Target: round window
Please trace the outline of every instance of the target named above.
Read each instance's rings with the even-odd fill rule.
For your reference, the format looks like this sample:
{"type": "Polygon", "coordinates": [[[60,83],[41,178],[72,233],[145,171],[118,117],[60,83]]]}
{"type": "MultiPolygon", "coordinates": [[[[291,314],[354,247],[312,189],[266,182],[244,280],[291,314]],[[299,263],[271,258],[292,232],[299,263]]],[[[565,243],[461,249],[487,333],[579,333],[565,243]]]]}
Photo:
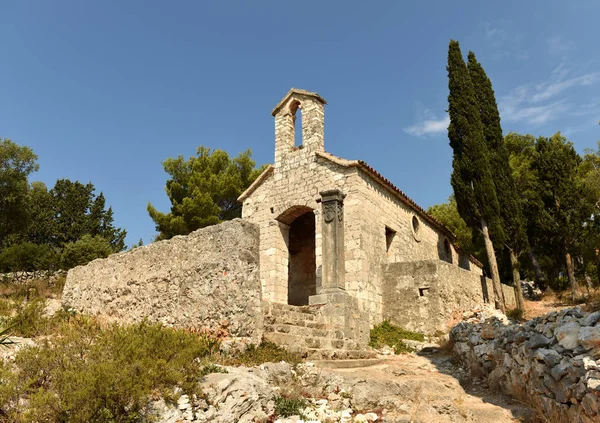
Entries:
{"type": "Polygon", "coordinates": [[[412,225],[411,225],[413,236],[415,240],[420,241],[420,223],[419,218],[415,215],[413,215],[412,220],[412,225]]]}

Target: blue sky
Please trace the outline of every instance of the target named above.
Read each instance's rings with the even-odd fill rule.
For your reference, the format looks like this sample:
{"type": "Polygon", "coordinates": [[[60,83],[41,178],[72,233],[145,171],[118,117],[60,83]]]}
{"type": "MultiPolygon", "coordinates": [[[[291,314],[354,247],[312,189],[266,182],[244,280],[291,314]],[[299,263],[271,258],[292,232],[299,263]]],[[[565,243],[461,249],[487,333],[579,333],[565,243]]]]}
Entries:
{"type": "Polygon", "coordinates": [[[0,0],[0,136],[33,148],[39,157],[40,171],[32,176],[51,187],[58,177],[93,183],[114,208],[116,225],[128,229],[128,245],[142,238],[149,243],[156,232],[145,208],[149,201],[164,212],[171,206],[163,189],[167,177],[160,163],[168,157],[194,155],[198,145],[223,149],[234,155],[250,147],[258,164],[273,161],[274,133],[271,109],[292,86],[317,92],[326,99],[325,150],[347,159],[364,159],[424,207],[444,201],[450,193],[451,151],[447,139],[447,90],[446,55],[450,37],[459,40],[464,54],[473,49],[491,79],[500,105],[503,130],[548,135],[561,130],[581,152],[596,145],[600,135],[600,31],[600,1],[413,2],[315,1],[292,2],[270,1],[36,1],[0,0]]]}

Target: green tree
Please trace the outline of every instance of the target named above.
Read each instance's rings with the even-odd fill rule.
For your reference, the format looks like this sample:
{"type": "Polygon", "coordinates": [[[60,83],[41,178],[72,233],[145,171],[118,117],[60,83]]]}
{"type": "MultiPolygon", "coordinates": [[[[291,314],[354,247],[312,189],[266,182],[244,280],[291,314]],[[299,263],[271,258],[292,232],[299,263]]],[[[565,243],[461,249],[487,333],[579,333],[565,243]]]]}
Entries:
{"type": "Polygon", "coordinates": [[[450,40],[448,58],[449,94],[448,98],[450,122],[448,129],[448,136],[453,152],[453,172],[450,180],[455,194],[458,210],[461,216],[472,229],[481,229],[484,239],[493,283],[495,306],[501,310],[505,310],[496,257],[490,234],[490,228],[497,242],[504,243],[505,237],[502,228],[498,202],[492,177],[487,149],[484,137],[484,132],[474,88],[457,41],[450,40]]]}
{"type": "Polygon", "coordinates": [[[114,251],[108,240],[101,236],[92,236],[88,234],[85,234],[78,240],[74,242],[65,243],[61,256],[61,265],[64,270],[72,268],[79,265],[84,265],[93,260],[99,258],[106,258],[114,251]]]}
{"type": "Polygon", "coordinates": [[[581,178],[589,191],[591,199],[595,199],[593,216],[588,225],[586,225],[583,241],[582,252],[584,259],[587,263],[594,263],[591,270],[595,270],[597,279],[600,286],[600,143],[599,141],[596,149],[586,149],[581,168],[581,178]]]}
{"type": "Polygon", "coordinates": [[[454,195],[451,195],[446,203],[437,204],[432,206],[427,209],[427,212],[433,216],[456,235],[456,242],[459,247],[471,253],[474,253],[475,248],[472,241],[472,230],[461,217],[458,211],[454,195]]]}
{"type": "Polygon", "coordinates": [[[53,237],[56,231],[55,225],[54,214],[52,207],[52,203],[53,197],[43,182],[33,182],[28,193],[27,205],[30,215],[30,219],[25,238],[29,242],[41,245],[54,245],[53,237]]]}
{"type": "Polygon", "coordinates": [[[533,135],[527,134],[524,135],[512,132],[505,136],[505,145],[509,153],[509,162],[524,217],[527,236],[529,243],[529,247],[527,251],[529,261],[537,282],[541,286],[545,286],[547,279],[542,269],[538,256],[542,251],[539,246],[544,246],[543,235],[536,230],[535,221],[539,212],[544,206],[538,192],[538,181],[537,174],[533,171],[532,164],[537,156],[536,143],[536,139],[533,135]]]}
{"type": "Polygon", "coordinates": [[[36,162],[37,158],[32,149],[26,146],[20,146],[8,139],[0,140],[0,246],[6,245],[7,237],[14,234],[18,234],[26,228],[29,218],[26,205],[29,186],[28,183],[28,178],[31,173],[37,171],[39,167],[36,162]]]}
{"type": "Polygon", "coordinates": [[[577,283],[574,272],[573,253],[578,249],[587,225],[594,211],[594,204],[596,200],[593,196],[593,192],[580,176],[580,167],[582,160],[575,150],[572,143],[568,141],[559,132],[549,138],[539,137],[536,143],[537,156],[532,163],[532,169],[537,175],[537,191],[541,207],[532,223],[540,234],[544,234],[544,239],[547,245],[552,245],[558,251],[562,250],[571,289],[571,294],[573,301],[576,294],[577,283]]]}
{"type": "Polygon", "coordinates": [[[124,250],[126,230],[115,228],[113,224],[113,213],[111,208],[105,209],[105,199],[102,192],[97,197],[94,193],[95,189],[93,183],[83,184],[77,181],[73,182],[67,179],[59,179],[50,192],[52,199],[52,207],[54,219],[55,231],[53,238],[56,246],[60,247],[67,243],[71,243],[81,239],[84,235],[101,236],[107,240],[114,252],[124,250]]]}
{"type": "Polygon", "coordinates": [[[158,212],[149,202],[147,209],[159,232],[158,239],[168,239],[176,235],[184,235],[200,228],[215,224],[241,216],[241,204],[237,203],[237,198],[258,176],[264,168],[255,169],[255,163],[251,158],[251,151],[248,150],[231,159],[226,152],[221,150],[211,150],[202,146],[197,149],[197,157],[192,156],[186,161],[182,155],[175,158],[169,158],[163,162],[164,169],[170,176],[165,188],[167,194],[172,205],[169,213],[158,212]]]}
{"type": "Polygon", "coordinates": [[[49,245],[41,245],[25,242],[26,243],[16,244],[3,249],[0,253],[0,272],[10,272],[25,271],[29,272],[42,269],[51,270],[55,268],[57,264],[57,259],[55,251],[49,245]]]}
{"type": "MultiPolygon", "coordinates": [[[[474,87],[483,129],[484,138],[487,146],[491,176],[492,176],[498,201],[501,205],[499,212],[505,237],[505,244],[509,251],[517,309],[524,311],[524,301],[520,282],[519,263],[518,257],[528,244],[525,229],[525,224],[520,202],[510,166],[508,149],[506,148],[502,132],[500,116],[491,81],[473,52],[468,53],[468,67],[469,75],[474,87]]],[[[499,248],[503,247],[501,239],[497,239],[499,248]]],[[[496,232],[490,235],[496,240],[496,232]]]]}

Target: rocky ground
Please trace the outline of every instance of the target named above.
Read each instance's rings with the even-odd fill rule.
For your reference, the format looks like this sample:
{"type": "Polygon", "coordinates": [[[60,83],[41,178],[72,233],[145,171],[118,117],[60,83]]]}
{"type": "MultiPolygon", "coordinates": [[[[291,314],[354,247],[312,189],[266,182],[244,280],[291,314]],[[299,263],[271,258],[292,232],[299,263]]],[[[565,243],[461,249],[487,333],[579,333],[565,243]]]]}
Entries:
{"type": "Polygon", "coordinates": [[[311,422],[413,422],[432,423],[455,422],[505,423],[518,421],[535,422],[534,411],[508,397],[493,393],[482,382],[472,381],[464,369],[456,365],[452,357],[443,352],[422,353],[390,356],[371,366],[333,369],[320,367],[331,362],[303,363],[295,368],[285,363],[268,363],[255,368],[227,367],[227,372],[208,375],[202,383],[207,399],[195,402],[184,396],[175,407],[158,400],[152,405],[162,423],[173,423],[184,421],[206,421],[226,423],[261,421],[274,421],[282,423],[311,422]],[[274,398],[281,394],[312,397],[301,410],[301,414],[278,419],[270,418],[275,410],[274,398]]]}

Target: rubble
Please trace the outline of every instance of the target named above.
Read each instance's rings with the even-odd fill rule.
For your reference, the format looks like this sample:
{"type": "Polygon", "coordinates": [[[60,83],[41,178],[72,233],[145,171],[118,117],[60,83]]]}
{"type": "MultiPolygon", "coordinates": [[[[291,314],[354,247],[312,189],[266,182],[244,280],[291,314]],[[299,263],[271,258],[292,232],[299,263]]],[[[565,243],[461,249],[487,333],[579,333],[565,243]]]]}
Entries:
{"type": "Polygon", "coordinates": [[[555,311],[521,324],[511,321],[500,312],[487,309],[478,310],[471,314],[465,314],[462,321],[451,330],[450,335],[454,351],[465,364],[469,366],[472,375],[480,377],[491,386],[522,399],[540,409],[548,421],[591,422],[600,420],[598,413],[600,388],[600,312],[587,313],[579,307],[555,311]]]}

